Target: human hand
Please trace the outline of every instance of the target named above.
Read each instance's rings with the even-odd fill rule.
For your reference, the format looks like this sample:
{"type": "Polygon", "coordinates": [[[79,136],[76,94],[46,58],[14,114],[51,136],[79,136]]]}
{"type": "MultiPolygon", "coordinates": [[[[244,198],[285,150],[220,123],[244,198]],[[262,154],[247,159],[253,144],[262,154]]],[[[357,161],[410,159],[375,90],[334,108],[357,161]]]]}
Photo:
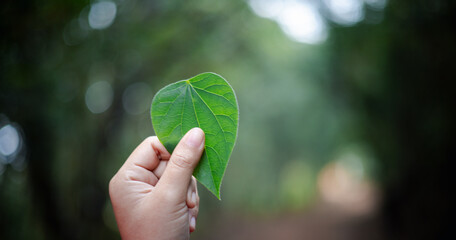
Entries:
{"type": "Polygon", "coordinates": [[[184,136],[176,147],[171,156],[166,149],[160,142],[157,137],[150,137],[143,141],[133,152],[110,182],[109,187],[110,196],[121,237],[125,240],[132,239],[155,239],[159,240],[170,239],[189,239],[190,232],[195,230],[199,206],[199,197],[197,192],[196,181],[192,174],[202,154],[204,147],[204,132],[198,128],[193,128],[184,136]]]}

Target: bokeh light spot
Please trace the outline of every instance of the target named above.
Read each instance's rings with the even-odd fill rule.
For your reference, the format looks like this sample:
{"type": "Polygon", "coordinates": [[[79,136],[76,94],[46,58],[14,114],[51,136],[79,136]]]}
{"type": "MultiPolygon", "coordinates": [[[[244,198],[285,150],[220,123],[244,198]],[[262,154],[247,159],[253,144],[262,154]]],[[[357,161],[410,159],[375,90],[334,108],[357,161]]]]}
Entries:
{"type": "Polygon", "coordinates": [[[284,2],[283,0],[249,0],[249,4],[254,13],[261,17],[273,19],[273,18],[277,17],[283,8],[284,2]]]}
{"type": "Polygon", "coordinates": [[[308,2],[293,0],[269,0],[265,1],[257,0],[250,0],[249,4],[251,8],[258,16],[271,19],[276,21],[287,36],[291,39],[295,41],[310,44],[318,44],[323,42],[327,39],[328,31],[325,23],[316,6],[308,2]]]}
{"type": "Polygon", "coordinates": [[[363,20],[364,18],[363,4],[363,0],[324,0],[325,4],[329,9],[331,13],[330,18],[335,22],[341,25],[350,26],[355,24],[363,20]]]}
{"type": "Polygon", "coordinates": [[[113,90],[110,83],[106,81],[99,81],[92,84],[87,90],[85,96],[85,101],[88,108],[91,112],[96,114],[101,113],[107,110],[111,106],[113,99],[113,90]]]}
{"type": "Polygon", "coordinates": [[[104,1],[92,4],[89,12],[88,19],[90,27],[94,29],[104,29],[110,26],[113,22],[116,16],[117,11],[117,7],[116,4],[110,1],[104,1]]]}
{"type": "Polygon", "coordinates": [[[326,40],[327,36],[327,31],[326,26],[321,16],[313,5],[304,2],[292,1],[285,5],[283,9],[278,18],[279,25],[286,34],[292,39],[299,42],[312,44],[316,44],[321,43],[326,40]]]}
{"type": "Polygon", "coordinates": [[[11,125],[5,125],[7,126],[3,126],[0,130],[0,153],[2,157],[2,158],[6,159],[10,156],[17,152],[19,149],[21,142],[20,136],[16,128],[11,125]]]}
{"type": "Polygon", "coordinates": [[[332,205],[341,209],[348,213],[355,214],[367,214],[375,211],[379,197],[379,193],[377,188],[372,182],[357,175],[362,167],[359,161],[355,160],[350,162],[332,162],[326,165],[321,171],[318,176],[318,181],[317,186],[322,200],[328,204],[332,205]]]}

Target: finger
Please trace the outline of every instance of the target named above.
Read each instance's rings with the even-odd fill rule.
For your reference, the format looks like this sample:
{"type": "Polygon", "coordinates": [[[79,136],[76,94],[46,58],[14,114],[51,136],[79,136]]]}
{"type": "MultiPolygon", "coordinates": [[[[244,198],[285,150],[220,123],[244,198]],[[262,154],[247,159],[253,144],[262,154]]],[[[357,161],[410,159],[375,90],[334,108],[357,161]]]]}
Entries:
{"type": "Polygon", "coordinates": [[[189,209],[189,228],[190,232],[192,232],[196,230],[196,222],[198,214],[198,207],[194,207],[196,208],[189,209]]]}
{"type": "Polygon", "coordinates": [[[160,180],[157,184],[157,188],[161,187],[174,197],[179,197],[185,199],[188,187],[193,171],[201,157],[204,147],[204,132],[199,128],[193,128],[183,137],[174,150],[171,156],[167,166],[160,180]]]}
{"type": "Polygon", "coordinates": [[[197,195],[196,184],[196,180],[192,175],[190,182],[187,193],[187,206],[190,208],[192,208],[196,206],[197,202],[197,195]]]}
{"type": "Polygon", "coordinates": [[[158,182],[158,178],[152,173],[148,170],[144,168],[138,167],[135,168],[137,169],[128,169],[124,171],[125,175],[125,176],[127,180],[136,181],[149,184],[150,185],[155,186],[158,182]]]}
{"type": "Polygon", "coordinates": [[[151,191],[149,185],[155,186],[158,181],[158,179],[150,170],[155,168],[158,164],[160,159],[169,159],[170,155],[164,146],[160,142],[157,137],[148,137],[136,148],[111,180],[109,186],[110,194],[115,194],[119,192],[123,192],[122,189],[125,189],[125,184],[129,184],[129,181],[137,181],[146,184],[142,185],[134,185],[141,190],[129,187],[128,190],[144,192],[151,191]]]}
{"type": "Polygon", "coordinates": [[[160,161],[158,165],[153,171],[153,172],[157,178],[161,178],[162,175],[165,170],[168,163],[169,162],[165,160],[161,160],[163,161],[160,161]]]}
{"type": "Polygon", "coordinates": [[[154,137],[149,137],[144,140],[133,152],[130,156],[125,163],[123,167],[130,169],[135,169],[136,167],[143,168],[149,171],[153,171],[158,165],[160,160],[169,158],[170,155],[166,149],[156,136],[152,136],[154,137]]]}
{"type": "Polygon", "coordinates": [[[189,214],[190,218],[193,217],[196,219],[197,219],[199,211],[199,206],[195,206],[194,208],[189,209],[189,214]]]}

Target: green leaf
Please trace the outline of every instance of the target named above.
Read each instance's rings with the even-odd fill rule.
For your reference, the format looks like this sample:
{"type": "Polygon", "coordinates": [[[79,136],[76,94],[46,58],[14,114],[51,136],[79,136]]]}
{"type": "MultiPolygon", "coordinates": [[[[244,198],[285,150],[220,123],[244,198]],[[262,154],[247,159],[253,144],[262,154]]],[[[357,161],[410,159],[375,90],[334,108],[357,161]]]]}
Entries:
{"type": "Polygon", "coordinates": [[[221,182],[236,140],[239,114],[237,101],[233,90],[226,80],[222,77],[214,73],[203,73],[189,79],[176,82],[165,87],[156,94],[152,102],[151,111],[152,122],[155,132],[160,140],[171,154],[177,144],[187,131],[195,127],[200,127],[205,133],[206,138],[205,145],[205,149],[198,165],[195,169],[193,174],[197,180],[215,195],[219,200],[221,182]]]}

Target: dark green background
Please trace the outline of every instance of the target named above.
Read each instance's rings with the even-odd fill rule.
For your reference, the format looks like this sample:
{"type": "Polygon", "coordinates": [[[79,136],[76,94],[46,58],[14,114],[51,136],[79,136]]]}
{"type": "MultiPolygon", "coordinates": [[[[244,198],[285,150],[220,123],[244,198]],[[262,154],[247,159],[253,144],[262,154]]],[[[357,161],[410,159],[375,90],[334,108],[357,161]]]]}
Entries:
{"type": "Polygon", "coordinates": [[[167,84],[208,71],[219,73],[231,83],[237,94],[240,107],[240,123],[237,143],[222,186],[222,202],[217,200],[201,187],[201,209],[195,239],[301,239],[317,236],[322,239],[450,239],[455,237],[454,176],[456,152],[454,145],[454,94],[456,75],[456,5],[452,0],[415,0],[389,1],[384,10],[364,8],[365,20],[353,26],[341,26],[328,20],[329,36],[322,44],[310,45],[291,41],[273,21],[256,16],[245,1],[117,1],[117,16],[109,28],[102,30],[71,28],[87,17],[90,1],[7,1],[2,2],[0,13],[0,127],[12,122],[21,129],[24,145],[16,160],[26,160],[21,166],[3,164],[0,173],[0,239],[119,239],[106,189],[108,182],[131,152],[145,137],[153,134],[149,113],[128,114],[123,107],[124,89],[140,81],[150,88],[135,104],[148,107],[154,93],[167,84]],[[373,215],[351,218],[332,228],[327,223],[338,217],[333,210],[317,211],[320,202],[315,183],[320,170],[344,151],[358,153],[363,161],[367,178],[380,189],[378,210],[373,215]],[[107,80],[113,88],[113,103],[104,113],[94,114],[85,106],[86,89],[97,80],[107,80]],[[277,235],[260,235],[264,229],[274,229],[277,235]],[[380,15],[382,20],[374,24],[366,20],[380,15]],[[303,229],[295,235],[288,233],[303,229]]]}

